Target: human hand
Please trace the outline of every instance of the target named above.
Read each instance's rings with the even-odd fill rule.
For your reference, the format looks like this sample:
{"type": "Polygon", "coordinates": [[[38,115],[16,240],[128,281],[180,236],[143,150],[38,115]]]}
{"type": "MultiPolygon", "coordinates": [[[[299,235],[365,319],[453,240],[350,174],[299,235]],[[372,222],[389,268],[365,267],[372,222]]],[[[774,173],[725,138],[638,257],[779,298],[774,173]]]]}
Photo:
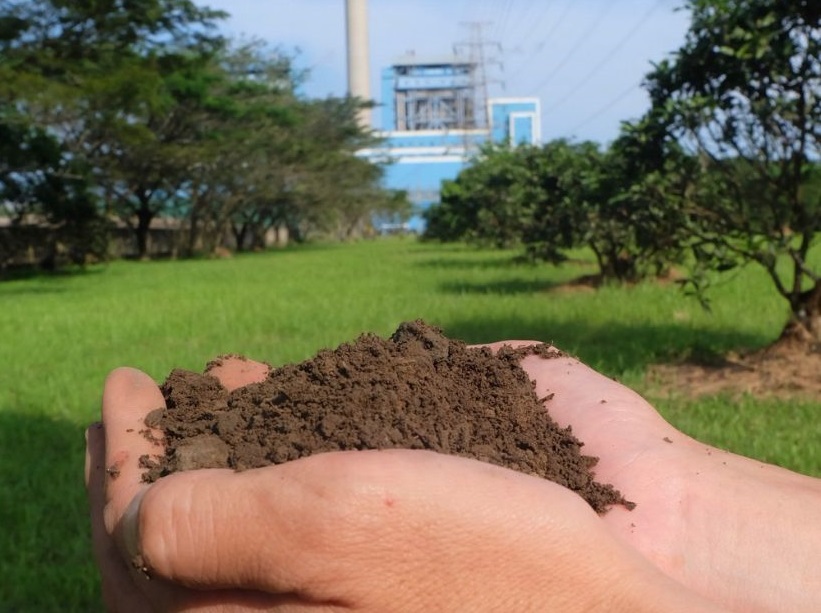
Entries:
{"type": "MultiPolygon", "coordinates": [[[[821,605],[821,523],[818,512],[821,507],[821,481],[701,444],[672,427],[638,394],[569,357],[545,359],[529,355],[521,365],[535,382],[538,397],[554,394],[547,403],[551,416],[562,426],[572,426],[573,432],[584,444],[583,453],[601,458],[594,469],[598,481],[612,484],[638,506],[632,511],[616,506],[600,519],[614,536],[632,546],[672,578],[722,606],[739,611],[817,611],[821,605]]],[[[533,341],[507,341],[490,347],[531,345],[533,341]]]]}
{"type": "MultiPolygon", "coordinates": [[[[149,486],[141,483],[137,457],[158,452],[142,434],[146,414],[164,403],[158,387],[146,375],[132,369],[118,369],[108,378],[103,399],[103,425],[88,429],[87,476],[95,552],[102,573],[104,598],[111,611],[345,610],[355,608],[374,611],[483,610],[710,610],[699,598],[675,584],[618,539],[578,496],[556,484],[475,461],[425,452],[400,450],[320,454],[285,464],[241,472],[211,469],[172,474],[149,486]]],[[[255,363],[230,360],[212,371],[229,389],[263,378],[266,369],[255,363]]]]}

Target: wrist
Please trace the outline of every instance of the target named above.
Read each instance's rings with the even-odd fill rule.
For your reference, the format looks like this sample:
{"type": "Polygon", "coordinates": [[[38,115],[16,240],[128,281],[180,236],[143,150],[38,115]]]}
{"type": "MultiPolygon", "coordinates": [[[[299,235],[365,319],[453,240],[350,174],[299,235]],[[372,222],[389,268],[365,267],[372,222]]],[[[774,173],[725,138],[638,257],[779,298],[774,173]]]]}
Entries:
{"type": "Polygon", "coordinates": [[[809,477],[720,450],[705,448],[699,464],[698,477],[693,479],[684,508],[685,512],[688,575],[683,582],[704,594],[713,595],[729,609],[750,611],[815,611],[821,601],[821,586],[817,579],[817,570],[821,562],[821,480],[809,477]]]}
{"type": "Polygon", "coordinates": [[[720,605],[709,601],[702,596],[680,584],[652,567],[648,572],[635,577],[623,585],[624,590],[620,601],[613,606],[602,606],[599,610],[603,612],[617,611],[627,613],[656,613],[661,610],[670,613],[720,613],[727,610],[720,605]]]}
{"type": "Polygon", "coordinates": [[[586,610],[606,612],[645,613],[655,613],[662,610],[668,613],[717,613],[728,610],[721,605],[708,599],[704,595],[677,581],[660,569],[646,558],[635,551],[632,547],[628,547],[621,559],[623,563],[619,567],[613,566],[614,571],[610,578],[612,589],[600,591],[604,594],[611,594],[612,598],[586,610]]]}

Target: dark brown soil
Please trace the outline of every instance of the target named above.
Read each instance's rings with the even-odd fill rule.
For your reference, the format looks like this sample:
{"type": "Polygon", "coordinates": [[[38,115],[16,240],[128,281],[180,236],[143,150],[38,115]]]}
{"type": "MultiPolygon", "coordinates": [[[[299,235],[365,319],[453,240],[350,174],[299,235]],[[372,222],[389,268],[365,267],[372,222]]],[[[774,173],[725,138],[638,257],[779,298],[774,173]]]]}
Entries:
{"type": "Polygon", "coordinates": [[[488,348],[471,348],[420,321],[403,323],[389,340],[368,333],[333,350],[323,350],[310,360],[272,370],[265,381],[228,392],[214,376],[175,369],[162,386],[168,407],[151,413],[146,423],[165,432],[166,455],[142,459],[147,482],[176,471],[210,467],[228,467],[241,470],[289,461],[318,452],[394,448],[425,449],[472,458],[550,479],[580,494],[599,514],[615,503],[633,507],[614,487],[596,482],[591,470],[597,459],[580,454],[582,443],[552,420],[518,361],[528,352],[554,357],[545,346],[518,350],[506,348],[494,355],[488,348]]]}

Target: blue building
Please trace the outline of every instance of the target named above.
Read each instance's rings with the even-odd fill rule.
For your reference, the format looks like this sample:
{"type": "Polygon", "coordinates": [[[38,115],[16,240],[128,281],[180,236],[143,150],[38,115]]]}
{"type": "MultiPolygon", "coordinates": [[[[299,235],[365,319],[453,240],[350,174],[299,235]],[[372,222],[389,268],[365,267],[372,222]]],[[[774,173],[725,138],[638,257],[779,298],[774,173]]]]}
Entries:
{"type": "MultiPolygon", "coordinates": [[[[384,140],[379,147],[363,150],[360,154],[376,162],[386,163],[385,187],[406,191],[412,203],[421,210],[438,201],[442,180],[455,178],[470,161],[484,142],[538,144],[540,140],[540,107],[538,98],[485,98],[477,63],[456,55],[433,57],[418,57],[409,54],[382,71],[381,104],[382,122],[377,134],[384,140]]],[[[421,230],[422,220],[417,216],[411,222],[412,229],[421,230]]]]}

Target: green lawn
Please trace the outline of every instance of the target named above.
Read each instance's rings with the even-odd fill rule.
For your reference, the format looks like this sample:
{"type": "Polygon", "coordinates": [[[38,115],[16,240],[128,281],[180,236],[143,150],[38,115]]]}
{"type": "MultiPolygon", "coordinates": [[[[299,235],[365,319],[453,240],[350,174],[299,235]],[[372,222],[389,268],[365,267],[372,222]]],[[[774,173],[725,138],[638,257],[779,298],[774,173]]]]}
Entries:
{"type": "MultiPolygon", "coordinates": [[[[82,478],[84,426],[97,418],[102,384],[107,372],[119,365],[138,366],[159,381],[175,366],[198,370],[219,353],[240,353],[276,364],[307,358],[320,348],[333,346],[368,330],[387,336],[402,320],[422,318],[442,327],[448,335],[473,342],[523,338],[551,341],[605,372],[642,391],[645,366],[696,352],[714,353],[762,346],[776,338],[787,311],[759,271],[751,270],[722,279],[714,293],[711,314],[681,294],[674,284],[645,283],[633,287],[567,291],[563,282],[593,271],[586,263],[572,263],[559,268],[514,263],[510,252],[480,251],[460,246],[438,246],[397,239],[336,246],[314,246],[220,260],[145,263],[115,262],[73,275],[43,277],[0,283],[0,525],[0,611],[99,611],[97,578],[91,560],[82,478]]],[[[744,399],[709,398],[698,401],[655,399],[661,411],[678,427],[711,443],[808,473],[821,476],[821,403],[744,399]]]]}

